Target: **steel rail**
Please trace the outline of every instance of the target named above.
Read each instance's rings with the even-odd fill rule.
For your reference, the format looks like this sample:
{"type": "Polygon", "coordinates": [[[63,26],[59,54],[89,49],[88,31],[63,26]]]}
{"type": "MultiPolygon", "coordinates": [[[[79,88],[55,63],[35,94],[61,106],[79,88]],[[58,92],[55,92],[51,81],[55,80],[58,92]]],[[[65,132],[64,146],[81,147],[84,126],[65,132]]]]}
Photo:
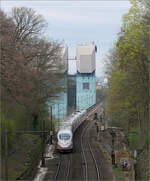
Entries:
{"type": "Polygon", "coordinates": [[[91,111],[89,112],[87,117],[91,116],[99,107],[102,107],[103,103],[101,102],[102,103],[98,103],[89,108],[88,111],[91,111]]]}
{"type": "MultiPolygon", "coordinates": [[[[67,170],[66,174],[67,172],[66,176],[66,179],[64,180],[69,180],[70,174],[71,162],[71,158],[70,157],[72,156],[68,157],[68,161],[66,170],[67,170]]],[[[56,181],[59,175],[62,163],[63,159],[62,160],[62,155],[60,155],[60,159],[58,165],[55,176],[54,181],[56,181]]]]}
{"type": "MultiPolygon", "coordinates": [[[[98,181],[99,181],[103,180],[101,178],[101,176],[98,165],[93,152],[89,139],[88,141],[88,145],[90,150],[91,156],[92,154],[93,161],[94,161],[97,174],[97,177],[98,181]]],[[[88,134],[89,136],[89,132],[88,130],[88,134]]]]}
{"type": "Polygon", "coordinates": [[[69,155],[70,159],[68,161],[67,174],[67,179],[68,181],[70,177],[70,173],[71,163],[71,155],[73,154],[69,154],[70,156],[69,155]]]}
{"type": "Polygon", "coordinates": [[[81,143],[82,153],[84,161],[85,167],[85,177],[86,181],[88,180],[88,173],[87,160],[86,158],[84,149],[83,144],[83,139],[84,133],[88,127],[88,125],[87,125],[82,132],[81,137],[81,143]]]}
{"type": "MultiPolygon", "coordinates": [[[[88,129],[90,124],[90,122],[85,128],[82,133],[81,137],[81,141],[82,153],[85,165],[85,177],[86,181],[88,180],[88,169],[87,158],[84,150],[83,141],[83,137],[88,129]]],[[[98,181],[101,181],[101,176],[98,165],[93,152],[92,148],[90,144],[90,142],[88,139],[88,145],[90,152],[91,155],[96,169],[97,177],[98,181]]],[[[88,130],[88,134],[89,136],[89,132],[88,130]]]]}
{"type": "Polygon", "coordinates": [[[100,173],[97,162],[94,155],[93,151],[89,142],[88,143],[92,157],[95,163],[95,166],[97,174],[98,181],[101,181],[101,177],[100,173]]]}
{"type": "Polygon", "coordinates": [[[56,181],[59,174],[61,163],[61,155],[60,158],[56,172],[55,176],[54,181],[56,181]]]}

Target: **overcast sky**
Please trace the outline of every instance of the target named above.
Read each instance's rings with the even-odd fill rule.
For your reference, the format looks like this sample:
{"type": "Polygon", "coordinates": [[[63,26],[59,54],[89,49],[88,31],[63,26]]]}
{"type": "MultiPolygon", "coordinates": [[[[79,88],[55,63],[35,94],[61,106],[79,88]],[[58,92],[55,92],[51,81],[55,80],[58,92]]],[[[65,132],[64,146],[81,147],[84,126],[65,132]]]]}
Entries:
{"type": "MultiPolygon", "coordinates": [[[[94,41],[97,46],[98,50],[96,58],[96,74],[98,77],[103,75],[105,62],[104,61],[104,57],[110,48],[112,48],[114,43],[117,38],[117,34],[120,30],[122,19],[122,15],[128,12],[131,6],[128,0],[122,1],[111,1],[113,0],[107,1],[100,1],[102,0],[96,1],[38,1],[34,0],[30,1],[16,1],[18,0],[13,1],[3,0],[1,3],[1,8],[6,12],[10,12],[12,7],[21,7],[23,6],[32,8],[38,12],[36,13],[42,14],[45,18],[48,23],[48,28],[46,31],[46,38],[57,40],[61,42],[63,41],[69,48],[69,57],[74,57],[75,53],[76,45],[81,44],[90,43],[88,42],[94,41]]],[[[70,61],[69,66],[69,72],[74,74],[75,70],[75,65],[74,67],[75,62],[70,61]]]]}

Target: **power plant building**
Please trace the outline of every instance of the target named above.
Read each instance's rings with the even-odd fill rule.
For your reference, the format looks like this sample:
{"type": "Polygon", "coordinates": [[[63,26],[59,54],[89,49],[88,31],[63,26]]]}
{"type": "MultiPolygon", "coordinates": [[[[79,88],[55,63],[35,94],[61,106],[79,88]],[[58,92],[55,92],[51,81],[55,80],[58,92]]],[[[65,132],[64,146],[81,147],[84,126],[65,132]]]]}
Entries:
{"type": "Polygon", "coordinates": [[[60,120],[64,119],[67,114],[72,112],[77,109],[78,110],[87,109],[96,103],[96,79],[95,75],[96,65],[96,56],[97,48],[93,41],[92,43],[91,43],[87,45],[78,45],[76,48],[76,62],[77,74],[72,76],[67,75],[68,65],[68,47],[66,46],[61,46],[60,53],[60,57],[59,66],[54,69],[53,70],[61,74],[64,74],[64,78],[57,81],[60,81],[60,87],[65,89],[65,91],[60,93],[54,96],[58,97],[52,100],[48,103],[50,109],[52,107],[53,118],[54,118],[57,123],[60,120]]]}
{"type": "Polygon", "coordinates": [[[96,80],[95,73],[96,65],[95,57],[96,57],[95,53],[97,52],[97,48],[94,43],[95,42],[93,42],[88,45],[78,45],[76,49],[76,58],[77,60],[76,65],[77,69],[76,82],[76,108],[80,110],[81,109],[86,109],[90,107],[96,103],[96,80]]]}

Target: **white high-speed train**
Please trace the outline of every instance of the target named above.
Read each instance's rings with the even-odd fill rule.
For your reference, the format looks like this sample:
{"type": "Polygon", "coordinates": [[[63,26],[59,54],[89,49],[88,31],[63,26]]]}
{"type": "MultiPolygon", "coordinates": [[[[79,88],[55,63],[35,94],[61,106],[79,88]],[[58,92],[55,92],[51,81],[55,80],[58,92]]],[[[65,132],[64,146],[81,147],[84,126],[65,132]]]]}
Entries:
{"type": "Polygon", "coordinates": [[[72,151],[73,149],[73,135],[76,130],[86,118],[86,114],[87,110],[79,110],[81,111],[77,111],[72,114],[68,117],[67,118],[67,119],[63,121],[59,127],[59,129],[57,135],[57,150],[61,152],[62,151],[72,151]]]}

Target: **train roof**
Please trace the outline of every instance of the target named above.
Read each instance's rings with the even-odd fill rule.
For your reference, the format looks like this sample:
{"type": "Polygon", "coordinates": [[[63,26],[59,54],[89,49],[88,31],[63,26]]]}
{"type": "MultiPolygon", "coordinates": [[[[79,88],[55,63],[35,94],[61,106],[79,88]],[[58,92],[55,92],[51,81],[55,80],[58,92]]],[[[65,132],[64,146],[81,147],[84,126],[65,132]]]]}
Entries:
{"type": "Polygon", "coordinates": [[[68,129],[71,130],[72,129],[72,125],[70,124],[62,124],[64,125],[60,125],[59,130],[60,132],[60,130],[64,130],[68,129]]]}
{"type": "Polygon", "coordinates": [[[72,125],[75,120],[79,118],[82,114],[86,112],[86,110],[78,110],[74,112],[70,115],[60,124],[59,129],[59,130],[64,129],[72,129],[72,125]]]}

